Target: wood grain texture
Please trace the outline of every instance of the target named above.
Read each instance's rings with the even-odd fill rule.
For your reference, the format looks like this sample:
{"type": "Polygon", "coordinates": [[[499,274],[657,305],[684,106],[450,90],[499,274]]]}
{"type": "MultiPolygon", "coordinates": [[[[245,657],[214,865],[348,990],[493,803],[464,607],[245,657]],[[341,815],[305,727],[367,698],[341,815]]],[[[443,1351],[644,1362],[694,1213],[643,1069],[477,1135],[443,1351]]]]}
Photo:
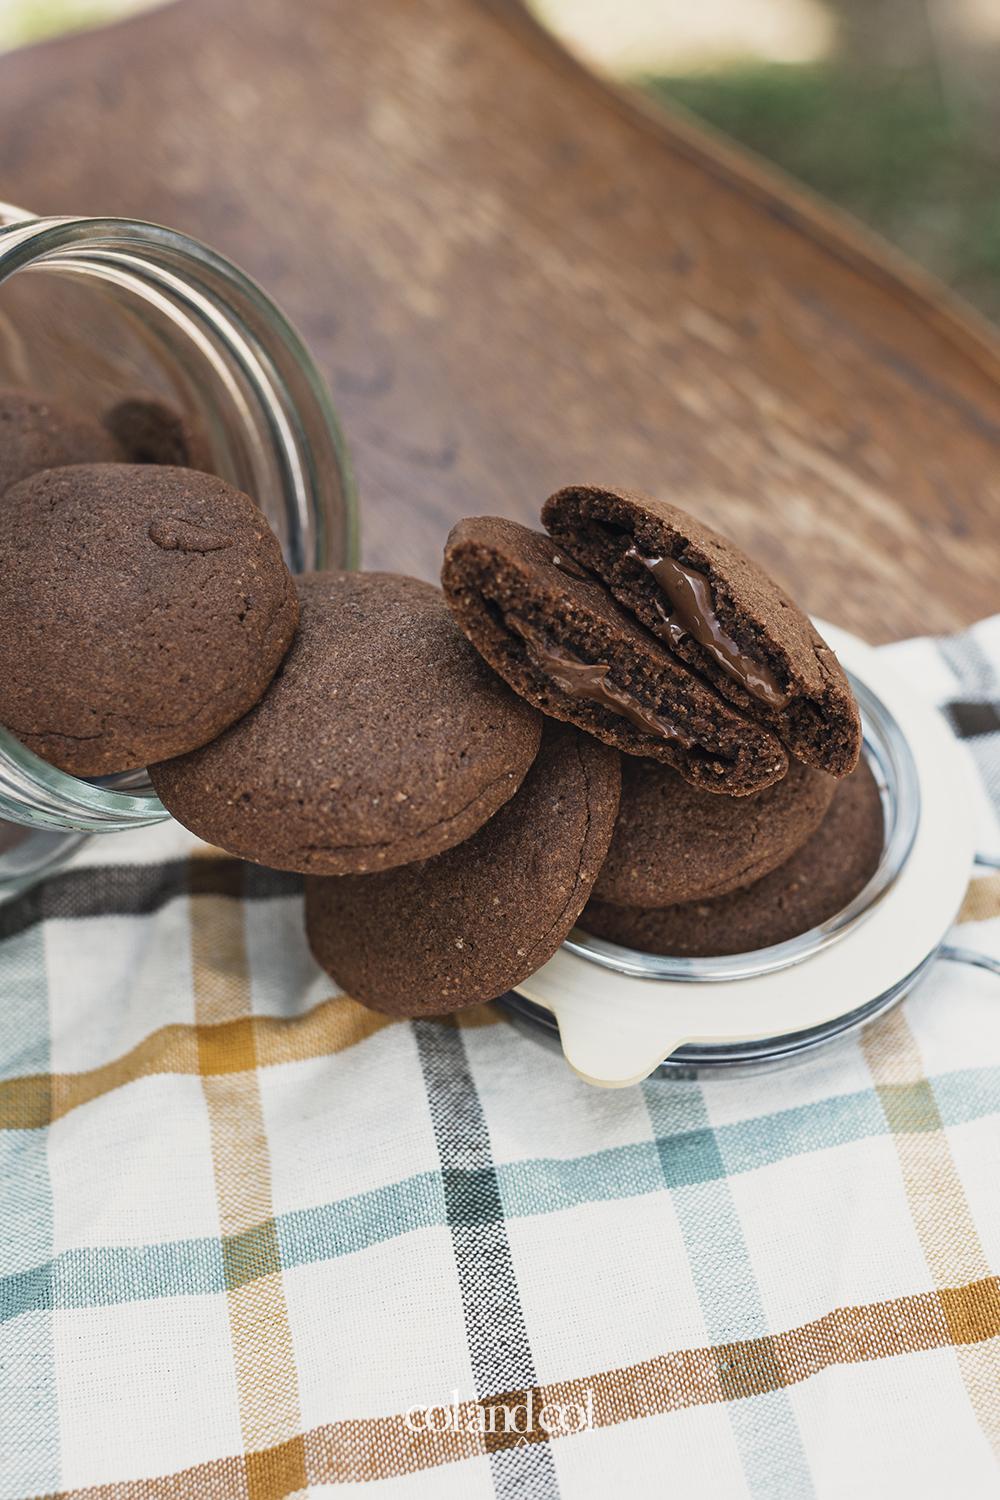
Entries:
{"type": "Polygon", "coordinates": [[[1000,606],[1000,351],[990,332],[922,277],[750,161],[596,81],[536,29],[513,0],[178,0],[159,13],[0,60],[0,197],[44,212],[118,213],[163,221],[208,240],[255,274],[301,326],[329,379],[353,453],[361,489],[365,564],[436,576],[445,532],[459,515],[494,511],[531,521],[549,490],[579,480],[651,489],[694,509],[762,557],[809,608],[874,639],[955,628],[1000,606]]]}

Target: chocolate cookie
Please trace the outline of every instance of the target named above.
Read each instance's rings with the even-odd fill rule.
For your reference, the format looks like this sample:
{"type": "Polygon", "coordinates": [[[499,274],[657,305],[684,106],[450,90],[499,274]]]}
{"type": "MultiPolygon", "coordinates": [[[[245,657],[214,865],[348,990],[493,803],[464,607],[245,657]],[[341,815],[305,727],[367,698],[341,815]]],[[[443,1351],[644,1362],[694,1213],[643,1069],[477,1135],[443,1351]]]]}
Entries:
{"type": "Polygon", "coordinates": [[[521,696],[553,717],[567,721],[628,754],[646,756],[673,766],[686,780],[707,790],[741,797],[779,780],[787,768],[787,756],[773,733],[736,711],[709,685],[617,605],[606,589],[555,549],[547,536],[496,516],[459,521],[448,538],[442,575],[446,597],[463,631],[485,659],[521,696]]]}
{"type": "Polygon", "coordinates": [[[515,793],[536,755],[541,733],[541,717],[492,675],[456,627],[438,589],[416,579],[381,573],[309,574],[299,580],[301,627],[283,668],[260,703],[224,735],[193,754],[150,768],[155,790],[175,817],[198,835],[243,858],[282,869],[328,874],[366,873],[429,857],[469,837],[515,793]]]}
{"type": "Polygon", "coordinates": [[[28,390],[0,389],[0,494],[27,477],[46,469],[81,463],[114,462],[123,456],[112,434],[68,406],[28,390]]]}
{"type": "Polygon", "coordinates": [[[290,644],[299,614],[295,592],[276,539],[253,501],[219,479],[184,469],[107,464],[48,469],[12,487],[4,496],[0,554],[0,721],[37,753],[64,770],[88,777],[127,770],[201,746],[246,712],[265,689],[290,644]]]}
{"type": "Polygon", "coordinates": [[[193,419],[162,399],[150,396],[133,396],[118,403],[104,415],[104,423],[129,463],[184,467],[211,471],[211,454],[207,439],[193,419]]]}
{"type": "Polygon", "coordinates": [[[518,793],[469,840],[433,858],[379,874],[335,879],[311,878],[306,883],[306,931],[316,959],[350,995],[370,1006],[400,1016],[436,1015],[495,998],[527,977],[552,956],[580,913],[608,846],[618,804],[619,756],[571,727],[547,721],[539,754],[518,793]]]}
{"type": "Polygon", "coordinates": [[[838,783],[835,779],[793,760],[783,780],[748,797],[736,799],[711,795],[690,786],[670,768],[650,760],[629,757],[623,762],[621,806],[609,852],[594,889],[596,897],[617,905],[650,908],[717,896],[754,882],[781,864],[810,836],[822,820],[838,783]]]}
{"type": "Polygon", "coordinates": [[[632,949],[684,957],[709,956],[748,952],[788,940],[833,917],[861,891],[878,867],[884,840],[883,814],[878,789],[866,761],[838,785],[825,819],[805,844],[783,865],[750,886],[716,898],[651,910],[621,907],[592,899],[578,924],[591,934],[632,949]]]}
{"type": "Polygon", "coordinates": [[[861,742],[860,716],[848,681],[834,654],[801,611],[760,568],[730,542],[672,504],[625,491],[580,486],[559,490],[544,505],[541,519],[559,545],[608,584],[615,596],[682,660],[708,680],[741,712],[774,729],[793,756],[836,777],[848,774],[857,763],[861,742]]]}

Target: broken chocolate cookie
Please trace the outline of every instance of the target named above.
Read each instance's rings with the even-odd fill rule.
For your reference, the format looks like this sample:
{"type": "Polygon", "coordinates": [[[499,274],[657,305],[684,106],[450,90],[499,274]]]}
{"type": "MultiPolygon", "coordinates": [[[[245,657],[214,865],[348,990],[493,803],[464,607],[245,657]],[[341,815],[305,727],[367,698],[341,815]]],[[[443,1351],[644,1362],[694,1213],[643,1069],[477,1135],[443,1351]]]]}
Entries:
{"type": "Polygon", "coordinates": [[[857,764],[861,741],[860,718],[850,685],[834,654],[806,616],[759,566],[729,541],[674,505],[635,493],[589,486],[572,486],[549,497],[541,516],[557,545],[607,584],[621,605],[637,617],[681,661],[700,674],[741,712],[771,729],[796,758],[831,775],[844,776],[857,764]]]}
{"type": "Polygon", "coordinates": [[[503,518],[484,517],[462,520],[449,535],[442,574],[444,592],[459,625],[487,662],[524,698],[550,716],[570,722],[624,752],[664,761],[692,784],[717,793],[743,797],[781,779],[787,768],[787,756],[773,732],[737,711],[716,690],[617,605],[603,585],[566,560],[546,536],[503,518]]]}

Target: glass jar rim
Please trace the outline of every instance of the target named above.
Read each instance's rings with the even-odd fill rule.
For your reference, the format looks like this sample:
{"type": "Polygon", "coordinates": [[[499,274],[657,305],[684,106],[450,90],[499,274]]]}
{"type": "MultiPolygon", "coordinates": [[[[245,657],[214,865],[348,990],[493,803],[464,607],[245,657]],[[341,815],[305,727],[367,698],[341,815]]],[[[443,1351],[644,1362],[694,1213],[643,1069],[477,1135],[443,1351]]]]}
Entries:
{"type": "MultiPolygon", "coordinates": [[[[260,317],[277,345],[305,379],[309,393],[336,456],[337,468],[347,501],[344,553],[349,567],[356,566],[359,548],[355,481],[346,443],[326,384],[300,334],[280,308],[251,276],[215,249],[189,235],[151,221],[105,216],[39,217],[0,202],[0,285],[19,270],[47,265],[65,269],[68,262],[108,269],[118,256],[123,267],[139,263],[170,275],[180,268],[188,272],[196,293],[215,283],[229,290],[232,308],[242,299],[260,317]],[[210,281],[203,283],[200,273],[206,273],[210,281]]],[[[256,379],[281,380],[272,360],[265,358],[256,379]]],[[[242,359],[262,360],[262,350],[242,350],[242,359]]],[[[290,436],[279,421],[275,431],[287,441],[290,436]]]]}
{"type": "MultiPolygon", "coordinates": [[[[298,331],[257,282],[220,253],[191,236],[152,222],[114,217],[40,217],[0,203],[0,285],[17,272],[31,269],[92,270],[107,280],[157,291],[167,300],[179,299],[188,314],[218,337],[256,397],[279,456],[284,486],[297,513],[304,517],[321,489],[316,472],[320,459],[304,429],[306,420],[335,467],[344,510],[339,522],[346,567],[357,565],[358,543],[356,489],[346,446],[327,386],[298,331]],[[298,392],[293,400],[287,378],[293,370],[298,392]]],[[[90,782],[61,771],[38,757],[8,731],[0,727],[0,818],[29,826],[94,833],[122,831],[165,821],[170,815],[148,788],[128,789],[135,773],[90,782]]],[[[316,513],[316,550],[322,555],[333,517],[321,508],[316,513]]],[[[294,570],[310,565],[307,557],[290,558],[294,570]]]]}

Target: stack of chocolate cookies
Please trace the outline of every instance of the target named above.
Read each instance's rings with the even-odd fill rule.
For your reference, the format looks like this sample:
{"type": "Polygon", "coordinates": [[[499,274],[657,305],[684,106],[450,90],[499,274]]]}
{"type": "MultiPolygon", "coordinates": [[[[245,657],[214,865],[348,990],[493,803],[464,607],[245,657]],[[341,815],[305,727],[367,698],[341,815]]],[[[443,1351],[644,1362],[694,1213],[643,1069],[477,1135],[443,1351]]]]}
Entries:
{"type": "Polygon", "coordinates": [[[675,507],[624,492],[580,487],[555,494],[543,508],[544,533],[495,517],[461,521],[447,542],[441,588],[397,574],[345,572],[289,577],[275,537],[251,499],[191,465],[205,460],[188,425],[150,399],[123,403],[98,427],[25,393],[0,393],[0,483],[5,525],[0,537],[0,721],[57,767],[90,777],[146,766],[162,803],[194,833],[243,859],[306,875],[306,931],[319,963],[357,1000],[397,1015],[437,1015],[501,995],[542,966],[575,925],[629,947],[681,955],[720,954],[765,946],[806,930],[845,905],[871,877],[883,844],[879,791],[861,761],[859,712],[841,667],[804,614],[741,552],[675,507]]]}
{"type": "Polygon", "coordinates": [[[835,656],[803,613],[758,566],[722,537],[670,504],[627,492],[578,486],[553,494],[541,512],[546,534],[492,516],[460,522],[448,540],[443,577],[445,592],[466,635],[513,688],[546,713],[574,724],[623,752],[621,804],[611,845],[579,925],[596,936],[633,949],[678,956],[715,956],[767,947],[808,930],[843,908],[869,882],[881,855],[883,831],[879,789],[861,756],[860,718],[850,685],[835,656]]]}

